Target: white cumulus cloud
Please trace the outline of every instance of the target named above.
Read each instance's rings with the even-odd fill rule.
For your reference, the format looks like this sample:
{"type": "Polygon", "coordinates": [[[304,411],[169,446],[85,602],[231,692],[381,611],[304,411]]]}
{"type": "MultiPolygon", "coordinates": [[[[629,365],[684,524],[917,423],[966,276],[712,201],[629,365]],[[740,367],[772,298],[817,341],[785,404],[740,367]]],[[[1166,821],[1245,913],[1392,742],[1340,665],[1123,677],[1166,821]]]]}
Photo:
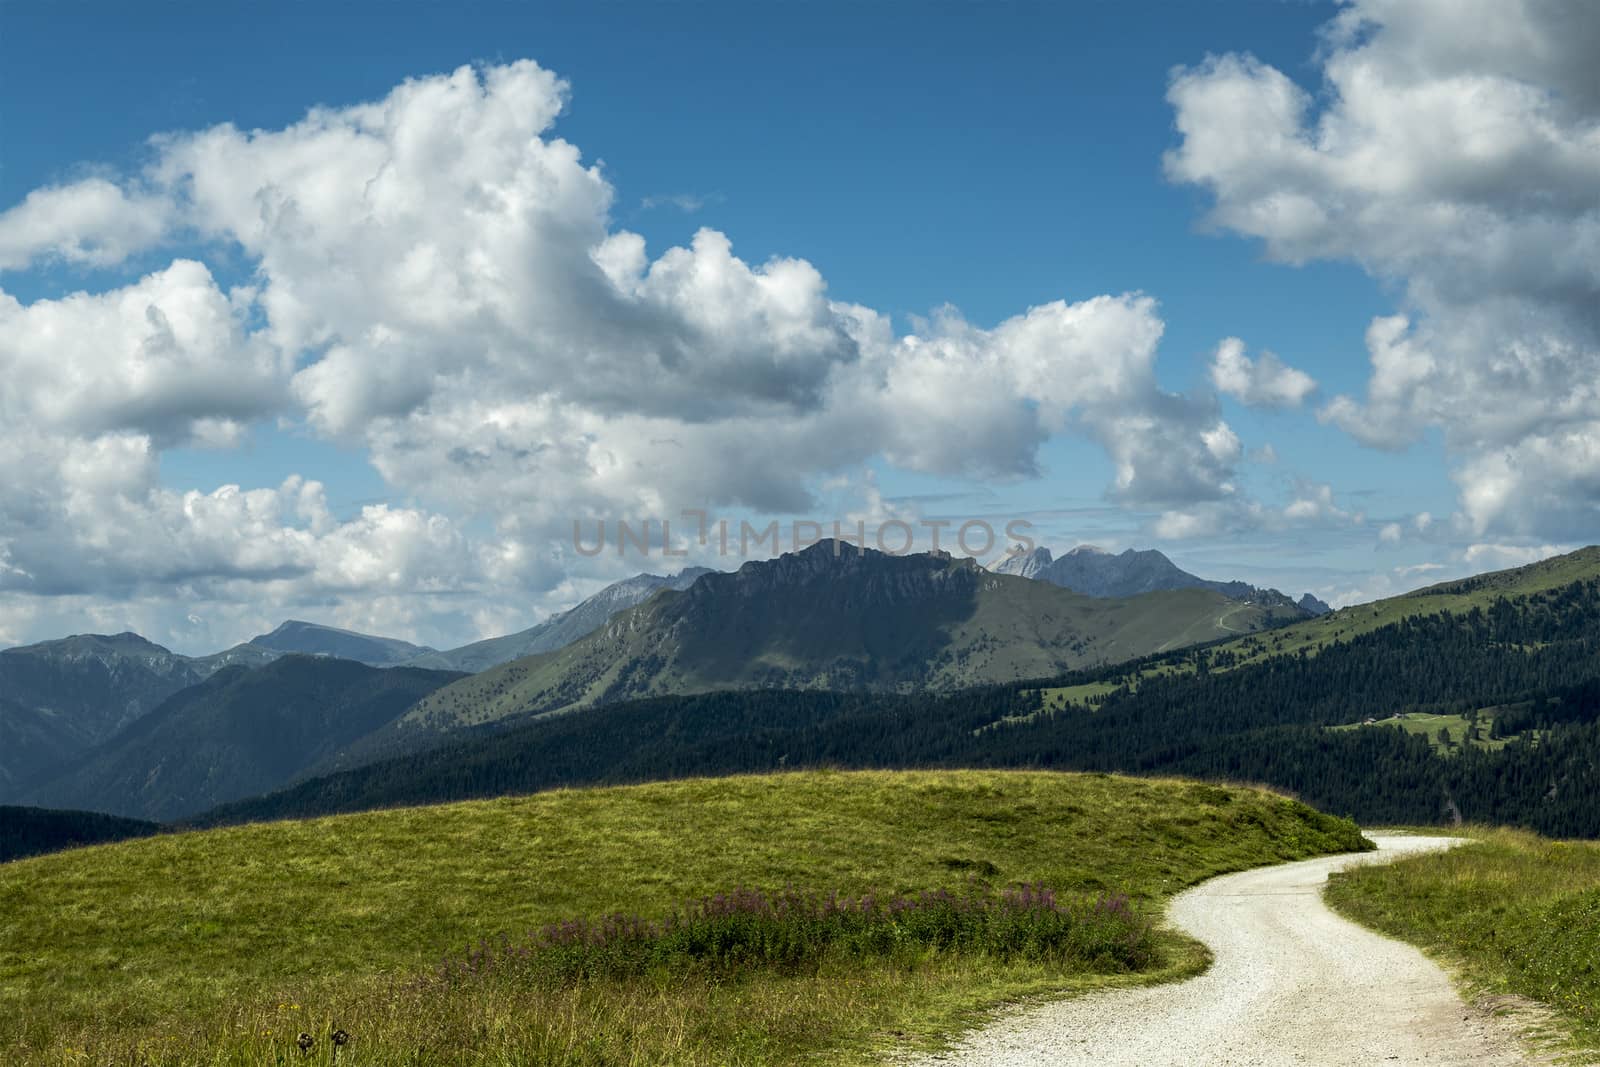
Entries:
{"type": "Polygon", "coordinates": [[[277,412],[286,401],[291,361],[278,349],[249,333],[238,296],[221,292],[203,263],[178,259],[167,268],[122,287],[92,294],[81,292],[24,305],[0,290],[0,363],[7,369],[0,381],[0,407],[8,427],[48,427],[61,432],[87,435],[124,430],[142,432],[165,443],[224,442],[233,436],[229,427],[277,412]]]}
{"type": "Polygon", "coordinates": [[[1269,256],[1294,264],[1316,259],[1351,260],[1403,292],[1404,309],[1374,321],[1366,336],[1370,375],[1365,397],[1336,395],[1319,414],[1374,447],[1403,448],[1431,427],[1441,428],[1455,463],[1464,512],[1474,530],[1560,537],[1593,527],[1600,498],[1600,114],[1594,56],[1600,53],[1600,6],[1582,0],[1352,0],[1328,26],[1321,54],[1322,84],[1306,87],[1250,55],[1218,55],[1176,74],[1168,90],[1181,140],[1165,161],[1170,177],[1211,191],[1213,225],[1262,240],[1269,256]]]}
{"type": "MultiPolygon", "coordinates": [[[[35,193],[0,218],[0,265],[52,256],[102,267],[179,235],[249,266],[249,284],[225,291],[197,257],[105,289],[24,303],[0,292],[0,349],[11,372],[0,386],[5,441],[34,471],[0,490],[0,586],[13,596],[154,598],[157,585],[191,591],[173,628],[254,626],[255,606],[338,604],[351,624],[359,602],[409,633],[502,624],[594,578],[566,547],[574,517],[674,516],[683,507],[729,507],[769,513],[804,511],[825,478],[881,459],[905,471],[1006,480],[1037,475],[1041,445],[1056,434],[1076,434],[1103,447],[1115,471],[1106,495],[1131,508],[1247,510],[1232,479],[1245,448],[1210,396],[1180,396],[1159,386],[1155,366],[1164,326],[1155,299],[1137,292],[1052,301],[983,327],[949,307],[897,334],[885,313],[837,299],[814,264],[792,257],[745,260],[728,235],[708,228],[657,255],[611,219],[616,193],[604,171],[553,130],[569,96],[566,82],[529,60],[411,79],[372,103],[315,109],[281,129],[244,130],[228,124],[155,138],[149,168],[119,185],[102,179],[35,193]],[[363,451],[403,504],[376,505],[336,518],[308,477],[269,487],[167,488],[159,477],[162,452],[178,446],[230,447],[263,422],[363,451]]],[[[1271,397],[1295,391],[1294,372],[1263,357],[1250,367],[1271,397]]]]}
{"type": "Polygon", "coordinates": [[[1263,352],[1254,362],[1246,355],[1244,342],[1237,338],[1226,338],[1218,346],[1209,369],[1211,381],[1217,390],[1249,406],[1273,409],[1298,407],[1318,386],[1309,374],[1285,364],[1271,352],[1263,352]]]}
{"type": "Polygon", "coordinates": [[[163,196],[131,192],[104,178],[90,178],[69,185],[45,187],[31,191],[22,202],[0,213],[0,271],[24,269],[38,260],[56,258],[70,263],[91,266],[109,266],[162,240],[172,222],[171,203],[163,196]]]}

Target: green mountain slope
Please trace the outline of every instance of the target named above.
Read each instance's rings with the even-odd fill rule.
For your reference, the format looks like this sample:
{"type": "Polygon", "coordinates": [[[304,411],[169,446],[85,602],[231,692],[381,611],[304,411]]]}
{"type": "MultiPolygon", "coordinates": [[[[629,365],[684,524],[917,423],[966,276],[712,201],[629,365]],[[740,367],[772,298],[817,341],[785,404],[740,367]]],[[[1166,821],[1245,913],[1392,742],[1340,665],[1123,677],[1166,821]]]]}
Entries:
{"type": "MultiPolygon", "coordinates": [[[[1270,634],[1247,635],[1217,647],[1217,660],[1234,667],[1281,654],[1310,654],[1405,620],[1440,613],[1456,615],[1489,608],[1497,599],[1525,597],[1600,578],[1600,546],[1589,546],[1567,554],[1556,556],[1524,566],[1436,584],[1393,597],[1349,607],[1273,630],[1270,634]]],[[[1169,673],[1173,666],[1159,663],[1150,668],[1157,673],[1169,673]]],[[[1129,678],[1137,682],[1137,673],[1129,678]]]]}
{"type": "Polygon", "coordinates": [[[1046,676],[1086,665],[1115,662],[1268,626],[1299,611],[1243,604],[1204,589],[1168,591],[1120,600],[1095,599],[1042,582],[986,572],[973,561],[928,554],[893,556],[824,542],[799,553],[746,564],[736,572],[706,574],[684,591],[666,591],[614,617],[597,631],[557,652],[513,661],[433,693],[406,716],[400,727],[436,731],[638,697],[729,688],[775,687],[889,691],[936,690],[1046,676]]]}
{"type": "Polygon", "coordinates": [[[230,667],[175,695],[129,727],[75,761],[63,774],[24,793],[24,802],[52,808],[77,808],[166,821],[228,801],[274,789],[334,758],[345,746],[391,722],[422,696],[460,677],[456,674],[405,668],[380,669],[345,660],[289,655],[257,669],[230,667]]]}

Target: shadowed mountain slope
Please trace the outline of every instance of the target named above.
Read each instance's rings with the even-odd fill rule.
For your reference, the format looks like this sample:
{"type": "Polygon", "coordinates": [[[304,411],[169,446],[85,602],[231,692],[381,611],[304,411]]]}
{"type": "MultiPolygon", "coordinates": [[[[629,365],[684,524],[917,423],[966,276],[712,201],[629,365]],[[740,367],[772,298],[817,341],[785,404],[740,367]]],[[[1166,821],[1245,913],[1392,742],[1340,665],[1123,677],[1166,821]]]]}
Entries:
{"type": "Polygon", "coordinates": [[[228,668],[178,693],[126,729],[77,759],[65,773],[25,793],[27,803],[56,808],[78,808],[160,820],[172,819],[234,799],[273,790],[332,761],[346,746],[391,722],[429,692],[460,677],[452,673],[403,668],[379,669],[347,660],[290,655],[258,669],[228,668]]]}
{"type": "Polygon", "coordinates": [[[204,679],[210,669],[131,633],[111,635],[79,635],[0,651],[0,797],[11,796],[26,783],[54,772],[69,760],[137,720],[173,694],[204,679]]]}

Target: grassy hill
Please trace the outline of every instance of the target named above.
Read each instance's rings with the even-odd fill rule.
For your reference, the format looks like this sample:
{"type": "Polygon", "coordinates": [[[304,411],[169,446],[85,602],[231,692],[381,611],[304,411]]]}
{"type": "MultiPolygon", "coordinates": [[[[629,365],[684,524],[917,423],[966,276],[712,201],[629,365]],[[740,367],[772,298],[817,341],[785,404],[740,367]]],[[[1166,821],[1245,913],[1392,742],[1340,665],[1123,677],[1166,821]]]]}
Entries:
{"type": "Polygon", "coordinates": [[[838,557],[829,541],[803,552],[745,564],[738,572],[706,574],[685,591],[664,591],[562,650],[501,665],[432,694],[406,716],[401,728],[442,730],[626,699],[736,688],[817,688],[884,691],[937,690],[1047,676],[1091,664],[1112,663],[1276,624],[1299,610],[1241,603],[1204,588],[1167,591],[1119,600],[1091,598],[1044,582],[988,573],[971,561],[926,554],[898,557],[846,547],[838,557]]]}
{"type": "Polygon", "coordinates": [[[1477,833],[1478,842],[1443,853],[1410,858],[1392,865],[1357,869],[1333,876],[1326,896],[1335,909],[1388,935],[1410,941],[1458,965],[1473,984],[1495,994],[1516,994],[1542,1002],[1552,1008],[1578,1048],[1600,1052],[1600,849],[1600,843],[1556,842],[1527,833],[1500,830],[1477,833]]]}
{"type": "Polygon", "coordinates": [[[1034,883],[1086,902],[1126,893],[1133,917],[1153,915],[1167,895],[1214,873],[1363,846],[1353,826],[1271,793],[1183,782],[1030,772],[812,772],[577,791],[169,835],[23,860],[0,869],[0,1062],[146,1062],[157,1064],[328,1062],[327,1034],[338,1027],[353,1037],[340,1064],[588,1063],[791,1063],[821,1051],[831,1063],[951,1031],[987,1005],[1021,994],[1172,974],[1196,963],[1193,949],[1161,936],[1154,956],[1136,974],[1104,962],[1015,959],[933,949],[877,959],[826,955],[798,966],[711,973],[668,969],[574,986],[460,979],[461,968],[439,970],[441,956],[462,960],[469,945],[564,919],[622,913],[662,919],[692,899],[742,886],[885,894],[1034,883]],[[302,1029],[319,1039],[315,1057],[304,1061],[291,1042],[302,1029]]]}

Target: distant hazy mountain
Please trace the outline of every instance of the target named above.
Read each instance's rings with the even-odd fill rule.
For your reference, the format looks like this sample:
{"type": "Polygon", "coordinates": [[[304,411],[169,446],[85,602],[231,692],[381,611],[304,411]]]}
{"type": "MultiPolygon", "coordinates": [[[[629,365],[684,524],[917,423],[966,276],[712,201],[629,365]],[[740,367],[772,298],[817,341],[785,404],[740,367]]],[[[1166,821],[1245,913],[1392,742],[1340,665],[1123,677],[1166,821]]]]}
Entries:
{"type": "Polygon", "coordinates": [[[289,654],[257,669],[231,667],[175,694],[145,716],[75,760],[59,777],[26,791],[21,800],[46,807],[82,809],[159,820],[175,818],[231,800],[280,788],[300,775],[332,761],[344,747],[392,721],[422,697],[461,675],[408,668],[379,669],[345,659],[289,654]]]}
{"type": "Polygon", "coordinates": [[[244,643],[216,653],[193,658],[192,662],[208,677],[217,671],[229,666],[238,666],[250,668],[262,666],[279,658],[286,653],[249,643],[244,643]]]}
{"type": "Polygon", "coordinates": [[[988,573],[972,561],[936,554],[893,556],[846,546],[837,556],[827,540],[800,553],[744,564],[737,572],[705,574],[683,591],[667,591],[616,615],[600,629],[558,651],[516,660],[451,685],[420,702],[395,728],[430,732],[641,696],[753,687],[901,690],[936,689],[1043,676],[1090,664],[1117,661],[1301,617],[1297,609],[1242,604],[1205,589],[1165,591],[1131,599],[1093,599],[1047,583],[988,573]]]}
{"type": "Polygon", "coordinates": [[[329,656],[377,666],[393,666],[433,651],[407,642],[291,620],[270,633],[224,651],[201,657],[189,657],[173,652],[134,633],[78,635],[0,651],[0,800],[16,797],[26,787],[48,779],[73,760],[128,727],[171,696],[229,667],[257,668],[292,653],[329,656]]]}
{"type": "Polygon", "coordinates": [[[23,783],[47,775],[70,759],[140,718],[173,694],[204,679],[209,669],[129,632],[115,635],[80,635],[0,651],[0,797],[12,795],[23,783]]]}
{"type": "Polygon", "coordinates": [[[569,610],[559,613],[531,628],[512,634],[484,640],[444,652],[432,651],[414,657],[409,663],[414,666],[476,673],[521,657],[557,650],[596,630],[617,612],[641,603],[661,589],[684,590],[703,574],[716,573],[704,567],[690,567],[675,575],[666,576],[644,573],[612,584],[569,610]]]}
{"type": "Polygon", "coordinates": [[[1313,617],[1330,613],[1333,609],[1325,602],[1308,592],[1304,594],[1297,603],[1299,607],[1313,617]]]}
{"type": "Polygon", "coordinates": [[[1127,597],[1155,591],[1194,588],[1210,589],[1232,599],[1289,608],[1300,607],[1308,616],[1327,612],[1329,607],[1307,594],[1299,604],[1277,590],[1260,588],[1241,581],[1216,581],[1201,578],[1181,569],[1160,551],[1129,549],[1114,555],[1091,545],[1081,545],[1054,559],[1049,549],[1040,546],[1026,551],[1019,546],[991,567],[991,571],[1041,580],[1094,597],[1127,597]]]}
{"type": "Polygon", "coordinates": [[[325,656],[353,661],[375,667],[386,667],[406,664],[435,650],[397,639],[375,636],[329,626],[296,620],[288,620],[269,633],[255,637],[244,645],[219,655],[248,655],[251,650],[264,650],[281,655],[291,653],[325,656]]]}

